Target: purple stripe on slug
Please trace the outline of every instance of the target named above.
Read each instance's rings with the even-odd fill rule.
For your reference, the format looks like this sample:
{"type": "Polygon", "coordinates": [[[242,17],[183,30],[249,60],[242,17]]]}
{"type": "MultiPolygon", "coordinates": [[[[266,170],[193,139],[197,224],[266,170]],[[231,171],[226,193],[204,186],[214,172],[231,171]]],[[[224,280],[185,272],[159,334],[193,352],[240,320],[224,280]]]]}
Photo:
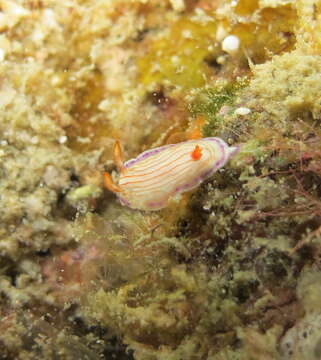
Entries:
{"type": "Polygon", "coordinates": [[[159,202],[150,202],[146,205],[148,205],[148,207],[153,208],[160,208],[164,207],[167,201],[161,201],[159,202]]]}
{"type": "Polygon", "coordinates": [[[119,195],[117,194],[119,200],[121,204],[121,205],[131,207],[131,206],[130,202],[119,195]]]}
{"type": "Polygon", "coordinates": [[[175,189],[175,193],[180,193],[184,191],[187,191],[197,186],[204,178],[203,177],[199,177],[190,183],[185,184],[180,186],[176,188],[175,189]]]}
{"type": "Polygon", "coordinates": [[[124,167],[127,168],[128,168],[139,162],[148,158],[150,158],[149,157],[161,152],[166,149],[167,149],[176,145],[177,144],[169,144],[167,145],[149,150],[145,151],[135,158],[127,161],[127,162],[124,163],[124,167]]]}

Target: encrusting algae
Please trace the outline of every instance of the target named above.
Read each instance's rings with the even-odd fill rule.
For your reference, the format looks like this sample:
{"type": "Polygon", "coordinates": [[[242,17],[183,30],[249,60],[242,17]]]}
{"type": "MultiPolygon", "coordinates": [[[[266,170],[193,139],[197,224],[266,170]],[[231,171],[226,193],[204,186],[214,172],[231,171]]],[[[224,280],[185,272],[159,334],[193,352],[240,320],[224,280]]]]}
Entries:
{"type": "MultiPolygon", "coordinates": [[[[320,358],[320,305],[321,208],[320,31],[321,1],[247,0],[227,1],[187,0],[136,0],[45,2],[26,0],[2,0],[0,16],[0,163],[0,359],[97,359],[174,360],[178,359],[239,360],[315,360],[320,358]],[[200,137],[221,138],[231,148],[241,144],[240,152],[199,186],[173,199],[160,211],[139,211],[120,205],[113,194],[103,188],[103,172],[115,175],[112,150],[116,138],[123,144],[125,158],[131,159],[149,149],[194,140],[200,137]]],[[[197,160],[201,150],[194,147],[192,153],[197,160]]]]}

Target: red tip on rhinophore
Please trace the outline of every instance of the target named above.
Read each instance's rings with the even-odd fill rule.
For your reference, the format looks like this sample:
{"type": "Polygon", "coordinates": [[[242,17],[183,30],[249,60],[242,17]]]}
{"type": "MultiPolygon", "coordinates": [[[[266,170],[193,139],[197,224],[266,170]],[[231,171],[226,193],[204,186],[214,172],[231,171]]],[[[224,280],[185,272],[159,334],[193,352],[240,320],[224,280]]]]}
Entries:
{"type": "Polygon", "coordinates": [[[192,159],[194,160],[198,160],[200,159],[202,155],[202,151],[199,145],[196,145],[194,149],[191,154],[192,159]]]}

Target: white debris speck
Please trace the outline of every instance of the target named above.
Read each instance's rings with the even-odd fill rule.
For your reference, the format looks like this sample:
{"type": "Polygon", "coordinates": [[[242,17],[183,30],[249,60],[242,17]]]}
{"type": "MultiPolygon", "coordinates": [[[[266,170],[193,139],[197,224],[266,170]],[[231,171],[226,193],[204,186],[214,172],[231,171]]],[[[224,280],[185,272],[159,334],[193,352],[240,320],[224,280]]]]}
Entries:
{"type": "Polygon", "coordinates": [[[282,6],[283,6],[294,3],[293,2],[293,0],[260,0],[259,3],[261,9],[268,8],[276,8],[282,6]]]}
{"type": "Polygon", "coordinates": [[[4,61],[5,57],[5,51],[4,50],[0,48],[0,62],[4,61]]]}
{"type": "Polygon", "coordinates": [[[109,99],[105,99],[103,100],[98,104],[98,108],[99,110],[107,112],[110,108],[111,102],[109,99]]]}
{"type": "Polygon", "coordinates": [[[45,37],[45,34],[39,29],[38,29],[34,31],[32,35],[32,40],[35,42],[39,42],[39,43],[43,41],[45,37]]]}
{"type": "Polygon", "coordinates": [[[223,65],[226,61],[226,56],[218,56],[216,59],[217,64],[223,65]]]}
{"type": "Polygon", "coordinates": [[[213,17],[207,15],[205,11],[203,9],[196,7],[194,11],[196,13],[191,18],[192,21],[200,24],[206,24],[209,22],[214,22],[213,17]]]}
{"type": "Polygon", "coordinates": [[[185,4],[184,0],[170,0],[171,5],[175,11],[180,12],[185,10],[185,4]]]}
{"type": "Polygon", "coordinates": [[[6,35],[2,34],[0,36],[0,61],[4,61],[8,53],[9,55],[12,47],[11,42],[7,37],[6,35]]]}
{"type": "Polygon", "coordinates": [[[85,137],[77,136],[77,142],[81,143],[82,144],[87,144],[91,142],[91,139],[89,137],[85,137]]]}
{"type": "Polygon", "coordinates": [[[252,110],[246,107],[240,107],[236,109],[235,112],[236,115],[244,116],[249,114],[251,111],[252,110]]]}
{"type": "Polygon", "coordinates": [[[240,41],[238,37],[234,35],[230,35],[226,37],[225,37],[223,41],[222,42],[222,49],[229,54],[232,55],[238,52],[240,45],[240,41]]]}
{"type": "Polygon", "coordinates": [[[32,138],[31,136],[30,143],[34,144],[38,144],[39,140],[37,136],[33,136],[32,138]]]}
{"type": "Polygon", "coordinates": [[[38,214],[44,213],[44,205],[43,201],[39,196],[32,194],[31,194],[24,198],[24,203],[26,207],[30,211],[33,213],[38,214]]]}
{"type": "Polygon", "coordinates": [[[156,62],[151,65],[151,70],[152,72],[156,72],[161,70],[161,67],[159,63],[156,62]]]}
{"type": "Polygon", "coordinates": [[[209,211],[211,208],[212,207],[211,204],[207,203],[203,206],[203,208],[205,211],[209,211]]]}
{"type": "Polygon", "coordinates": [[[57,86],[62,84],[63,80],[61,76],[55,75],[51,78],[51,82],[52,86],[57,86]]]}
{"type": "MultiPolygon", "coordinates": [[[[13,88],[5,86],[3,86],[0,92],[0,107],[1,111],[3,109],[14,101],[14,99],[17,93],[16,92],[13,88]]],[[[5,134],[1,134],[4,135],[5,137],[5,134]]]]}
{"type": "Polygon", "coordinates": [[[180,62],[180,58],[177,56],[175,55],[171,57],[171,62],[174,64],[178,64],[180,62]]]}
{"type": "Polygon", "coordinates": [[[58,23],[57,23],[54,11],[51,9],[45,9],[43,13],[43,17],[44,21],[48,27],[53,28],[54,28],[58,27],[58,23]]]}
{"type": "Polygon", "coordinates": [[[191,39],[193,37],[192,34],[191,30],[187,29],[186,29],[182,31],[182,36],[187,39],[191,39]]]}
{"type": "Polygon", "coordinates": [[[67,139],[68,140],[67,136],[63,135],[64,136],[60,136],[58,140],[59,143],[62,144],[66,143],[67,139]]]}
{"type": "Polygon", "coordinates": [[[5,25],[9,27],[13,27],[19,23],[22,19],[28,16],[30,16],[30,11],[21,6],[15,2],[13,1],[5,0],[1,0],[1,8],[3,12],[6,17],[2,19],[5,20],[5,25]]]}
{"type": "Polygon", "coordinates": [[[219,111],[219,115],[223,116],[227,114],[231,109],[231,107],[227,105],[223,105],[220,109],[219,111]]]}
{"type": "Polygon", "coordinates": [[[0,143],[1,146],[7,146],[8,144],[7,140],[1,140],[0,143]]]}
{"type": "Polygon", "coordinates": [[[216,35],[216,40],[220,42],[227,36],[227,32],[225,28],[221,25],[220,24],[217,28],[216,35]]]}
{"type": "Polygon", "coordinates": [[[6,7],[9,13],[16,14],[14,15],[21,16],[25,16],[29,14],[29,11],[24,8],[21,6],[15,3],[11,3],[7,1],[6,2],[6,7]]]}
{"type": "Polygon", "coordinates": [[[4,31],[7,27],[8,23],[6,15],[2,12],[0,12],[0,31],[4,31]]]}

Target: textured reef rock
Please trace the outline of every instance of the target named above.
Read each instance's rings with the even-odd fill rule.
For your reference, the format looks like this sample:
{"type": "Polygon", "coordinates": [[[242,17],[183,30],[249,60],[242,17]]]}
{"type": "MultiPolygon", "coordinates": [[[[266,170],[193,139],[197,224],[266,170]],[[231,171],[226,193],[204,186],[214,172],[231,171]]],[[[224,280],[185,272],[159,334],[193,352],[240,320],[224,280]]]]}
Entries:
{"type": "Polygon", "coordinates": [[[246,0],[170,0],[56,1],[2,0],[0,16],[0,269],[0,359],[97,359],[174,360],[178,359],[241,360],[315,360],[321,357],[320,321],[321,191],[321,119],[320,0],[246,0]],[[241,151],[222,169],[196,189],[173,199],[165,209],[157,212],[141,212],[121,206],[114,195],[102,188],[102,173],[107,170],[115,176],[112,155],[113,140],[120,139],[127,159],[133,158],[148,148],[200,137],[221,137],[229,145],[241,145],[241,151]]]}

